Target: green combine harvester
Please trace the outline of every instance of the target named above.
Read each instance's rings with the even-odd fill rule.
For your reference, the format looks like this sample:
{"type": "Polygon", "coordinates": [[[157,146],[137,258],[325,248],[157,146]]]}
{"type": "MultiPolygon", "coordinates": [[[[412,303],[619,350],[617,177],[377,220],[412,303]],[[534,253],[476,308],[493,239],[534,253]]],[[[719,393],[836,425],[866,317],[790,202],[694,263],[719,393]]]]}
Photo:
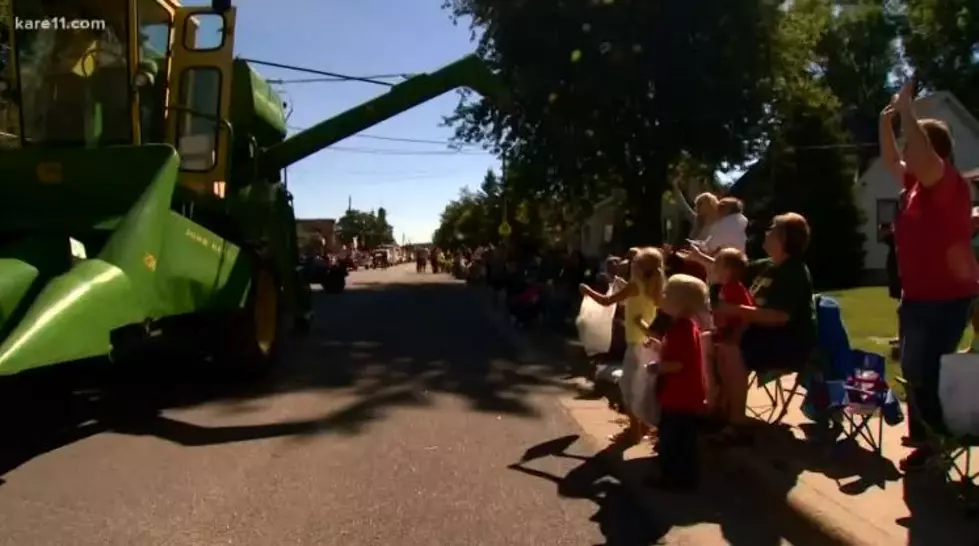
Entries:
{"type": "Polygon", "coordinates": [[[473,56],[395,85],[385,94],[289,137],[282,100],[249,64],[233,56],[235,9],[229,6],[182,7],[170,0],[0,0],[0,139],[0,306],[0,376],[13,376],[69,363],[108,357],[137,365],[141,356],[162,350],[207,356],[244,368],[263,369],[274,358],[285,316],[308,328],[312,308],[309,284],[302,279],[292,198],[282,181],[282,169],[356,133],[455,88],[469,87],[485,95],[496,91],[494,76],[473,56]],[[64,21],[105,21],[85,29],[65,28],[64,21]],[[31,21],[34,28],[15,29],[14,20],[31,21]]]}

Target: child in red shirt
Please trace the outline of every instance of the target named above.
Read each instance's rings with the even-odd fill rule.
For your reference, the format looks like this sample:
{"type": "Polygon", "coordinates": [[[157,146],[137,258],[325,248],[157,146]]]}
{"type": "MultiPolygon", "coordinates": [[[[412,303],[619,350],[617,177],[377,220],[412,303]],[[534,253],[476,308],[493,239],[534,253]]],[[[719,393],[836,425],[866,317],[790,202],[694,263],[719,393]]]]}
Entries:
{"type": "MultiPolygon", "coordinates": [[[[744,253],[732,246],[720,250],[714,258],[713,271],[715,277],[721,286],[719,300],[725,303],[738,306],[754,306],[754,301],[749,290],[743,284],[748,262],[744,253]]],[[[737,348],[746,325],[736,317],[716,314],[714,318],[715,330],[712,335],[712,343],[726,347],[737,348]]],[[[715,377],[713,365],[708,368],[708,401],[711,411],[722,409],[726,404],[721,398],[715,377]]],[[[716,357],[719,361],[731,356],[731,350],[717,350],[716,357]]]]}
{"type": "Polygon", "coordinates": [[[704,368],[702,360],[700,331],[694,318],[709,307],[708,287],[702,280],[683,274],[678,274],[671,277],[666,284],[661,309],[673,319],[662,340],[661,361],[647,363],[647,372],[657,374],[657,396],[661,411],[659,424],[657,449],[662,473],[658,480],[647,480],[647,485],[672,489],[693,489],[699,483],[699,468],[697,448],[698,423],[706,408],[706,390],[704,368]]]}
{"type": "MultiPolygon", "coordinates": [[[[753,306],[754,302],[750,293],[743,283],[743,279],[747,268],[747,258],[744,253],[734,247],[728,247],[719,251],[714,258],[714,274],[721,286],[719,298],[721,302],[733,305],[753,306]]],[[[715,330],[714,341],[718,343],[738,344],[745,325],[737,317],[719,315],[714,317],[715,330]]]]}

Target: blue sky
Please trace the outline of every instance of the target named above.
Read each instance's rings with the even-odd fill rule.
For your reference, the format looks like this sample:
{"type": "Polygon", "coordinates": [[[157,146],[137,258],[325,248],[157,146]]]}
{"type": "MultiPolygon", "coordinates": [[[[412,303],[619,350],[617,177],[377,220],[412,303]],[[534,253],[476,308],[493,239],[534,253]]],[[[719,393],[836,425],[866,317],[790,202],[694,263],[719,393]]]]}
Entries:
{"type": "MultiPolygon", "coordinates": [[[[235,48],[239,56],[353,75],[394,74],[430,71],[473,51],[467,26],[453,26],[439,0],[254,0],[235,2],[238,12],[235,48]]],[[[411,143],[352,137],[289,168],[289,186],[294,195],[297,215],[301,218],[336,218],[343,214],[351,197],[354,208],[365,210],[385,206],[399,243],[403,232],[408,241],[429,241],[443,207],[466,185],[477,186],[488,167],[499,168],[497,159],[476,149],[462,154],[447,154],[445,145],[411,143]]],[[[307,127],[384,92],[382,87],[357,82],[290,84],[281,86],[294,109],[289,122],[292,127],[307,127]]],[[[441,118],[452,111],[458,99],[451,92],[365,131],[363,135],[428,140],[446,142],[453,134],[449,128],[439,127],[441,118]]],[[[255,67],[269,79],[308,78],[312,75],[264,67],[255,67]]]]}

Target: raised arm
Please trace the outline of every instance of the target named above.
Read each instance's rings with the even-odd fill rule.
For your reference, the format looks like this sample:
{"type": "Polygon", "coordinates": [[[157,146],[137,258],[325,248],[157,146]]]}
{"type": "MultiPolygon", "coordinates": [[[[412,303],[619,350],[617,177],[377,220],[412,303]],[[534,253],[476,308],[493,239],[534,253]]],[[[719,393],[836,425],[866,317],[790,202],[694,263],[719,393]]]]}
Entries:
{"type": "Polygon", "coordinates": [[[879,127],[880,158],[883,163],[895,178],[898,183],[903,185],[904,181],[906,168],[896,142],[896,138],[894,134],[893,123],[894,117],[897,113],[895,107],[896,97],[888,104],[880,114],[879,127]]]}
{"type": "Polygon", "coordinates": [[[904,85],[899,94],[896,106],[901,119],[902,130],[906,141],[904,158],[907,170],[912,174],[926,187],[932,187],[940,181],[945,171],[945,165],[942,159],[935,151],[931,144],[927,135],[920,125],[914,113],[913,100],[914,80],[912,79],[904,85]]]}
{"type": "Polygon", "coordinates": [[[693,207],[687,200],[685,195],[675,180],[674,179],[671,183],[673,195],[680,206],[681,212],[687,217],[688,221],[693,222],[696,220],[697,215],[696,211],[693,207]]]}
{"type": "Polygon", "coordinates": [[[608,295],[602,294],[585,284],[580,284],[580,290],[583,296],[589,297],[601,305],[607,307],[624,301],[630,297],[638,294],[638,288],[635,283],[630,282],[620,289],[608,295]]]}

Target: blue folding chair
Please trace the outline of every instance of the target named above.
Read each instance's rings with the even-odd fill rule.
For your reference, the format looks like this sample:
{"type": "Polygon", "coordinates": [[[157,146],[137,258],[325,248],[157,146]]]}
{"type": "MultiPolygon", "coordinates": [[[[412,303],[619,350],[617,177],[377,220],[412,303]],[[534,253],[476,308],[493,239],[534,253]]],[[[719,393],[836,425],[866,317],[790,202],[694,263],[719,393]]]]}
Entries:
{"type": "Polygon", "coordinates": [[[882,355],[859,350],[852,350],[849,360],[849,372],[844,381],[845,399],[841,412],[844,422],[844,441],[863,439],[876,454],[882,455],[883,429],[886,420],[890,425],[898,424],[904,420],[898,400],[888,385],[886,379],[886,358],[882,355]]]}
{"type": "Polygon", "coordinates": [[[774,370],[764,374],[752,374],[749,380],[750,384],[762,389],[768,398],[769,404],[761,407],[749,407],[748,410],[757,418],[772,424],[777,424],[786,416],[791,402],[800,391],[806,391],[802,409],[809,416],[814,413],[821,413],[826,405],[823,401],[813,405],[812,399],[816,393],[820,392],[824,382],[845,376],[845,370],[851,350],[849,339],[843,323],[840,306],[834,298],[820,294],[815,294],[813,300],[816,311],[817,335],[817,346],[806,362],[786,363],[786,369],[774,370]],[[814,410],[814,406],[819,406],[819,410],[814,410]]]}

